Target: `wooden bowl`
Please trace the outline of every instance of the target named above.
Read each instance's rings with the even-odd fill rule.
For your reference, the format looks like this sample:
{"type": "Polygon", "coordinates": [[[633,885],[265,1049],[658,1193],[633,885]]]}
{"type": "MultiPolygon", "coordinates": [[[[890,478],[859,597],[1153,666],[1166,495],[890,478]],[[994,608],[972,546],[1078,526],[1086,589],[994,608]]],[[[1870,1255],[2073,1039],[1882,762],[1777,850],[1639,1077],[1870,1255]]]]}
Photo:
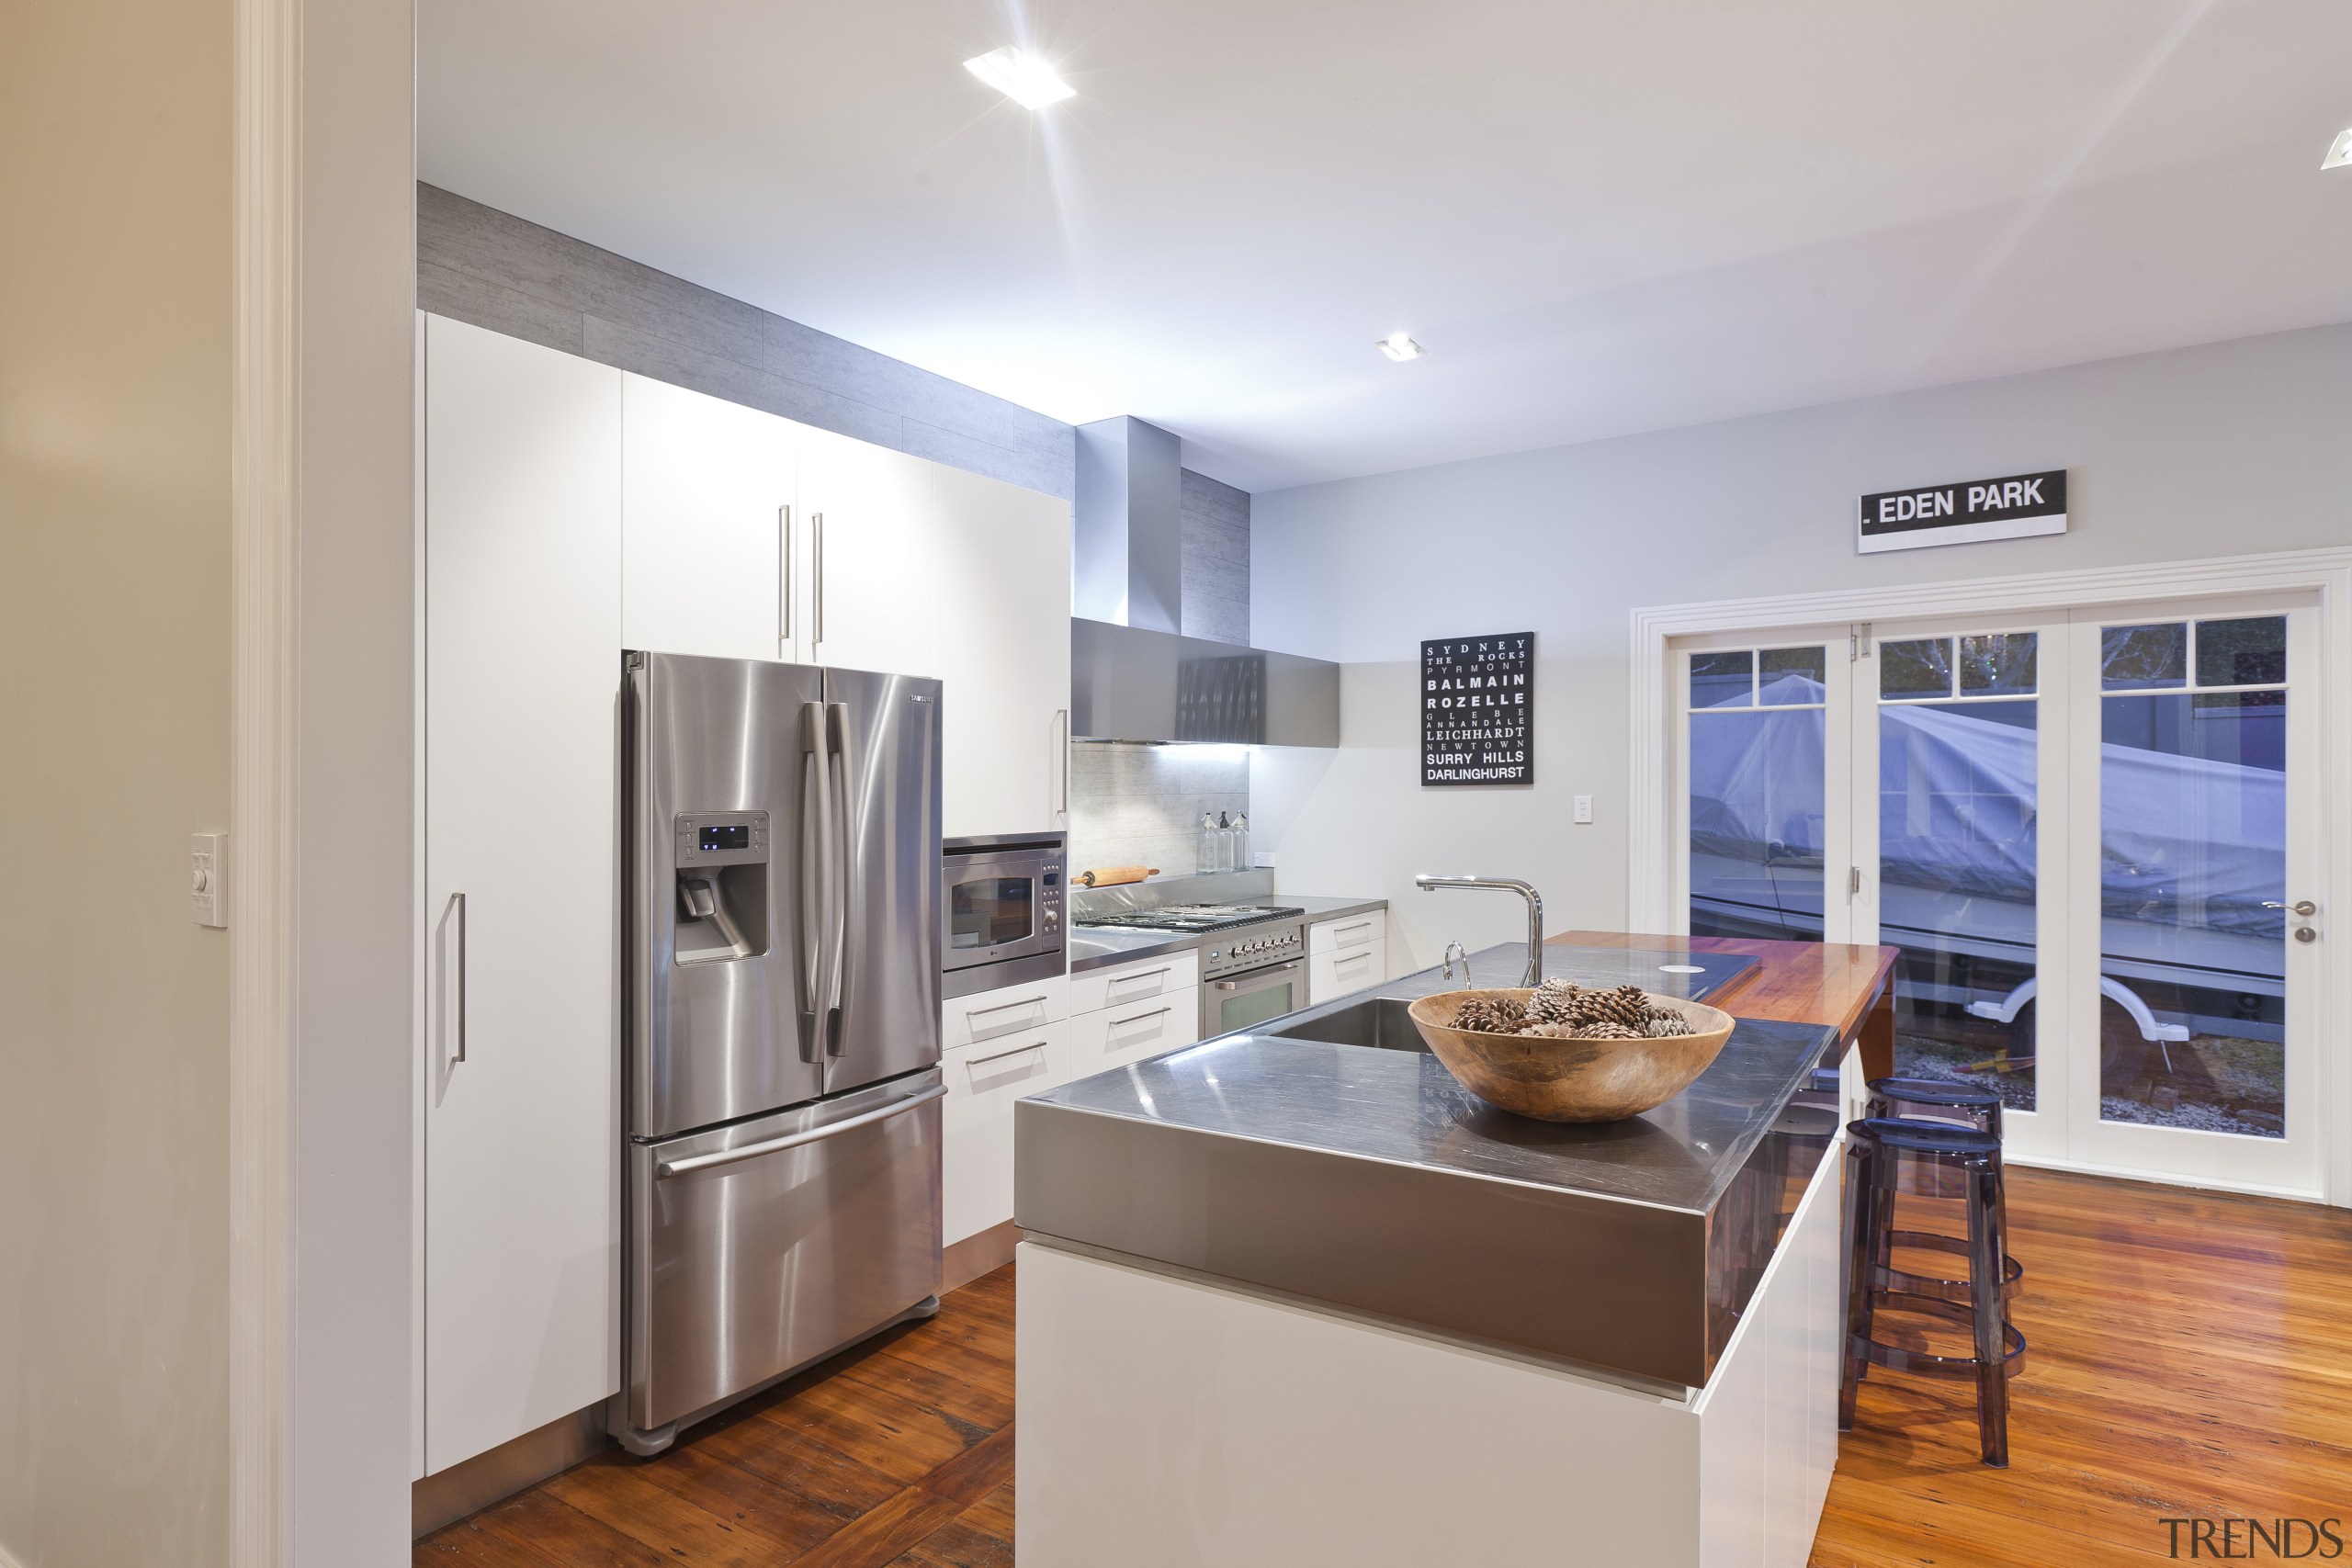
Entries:
{"type": "Polygon", "coordinates": [[[1408,1014],[1435,1055],[1465,1089],[1505,1111],[1550,1122],[1587,1122],[1617,1121],[1654,1109],[1679,1094],[1712,1064],[1728,1039],[1736,1022],[1727,1013],[1703,1004],[1645,992],[1651,1005],[1680,1013],[1695,1030],[1689,1035],[1629,1039],[1585,1039],[1495,1033],[1454,1029],[1450,1022],[1464,1003],[1473,999],[1505,1001],[1523,1008],[1532,992],[1526,988],[1454,990],[1425,997],[1411,1003],[1408,1014]]]}

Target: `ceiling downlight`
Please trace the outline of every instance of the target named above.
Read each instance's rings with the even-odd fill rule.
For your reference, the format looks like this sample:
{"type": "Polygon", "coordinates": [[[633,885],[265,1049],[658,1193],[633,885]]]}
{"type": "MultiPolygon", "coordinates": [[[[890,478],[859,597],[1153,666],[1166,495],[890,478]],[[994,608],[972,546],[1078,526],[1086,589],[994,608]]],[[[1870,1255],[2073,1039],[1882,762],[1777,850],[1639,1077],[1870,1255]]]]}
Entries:
{"type": "Polygon", "coordinates": [[[1376,345],[1390,360],[1401,363],[1422,357],[1426,351],[1405,332],[1399,331],[1378,342],[1376,345]]]}
{"type": "Polygon", "coordinates": [[[969,73],[1024,107],[1035,111],[1075,96],[1075,89],[1063,80],[1045,60],[1013,46],[1004,46],[963,62],[969,73]]]}
{"type": "Polygon", "coordinates": [[[2346,129],[2338,135],[2324,159],[2321,168],[2326,170],[2352,164],[2352,129],[2346,129]]]}

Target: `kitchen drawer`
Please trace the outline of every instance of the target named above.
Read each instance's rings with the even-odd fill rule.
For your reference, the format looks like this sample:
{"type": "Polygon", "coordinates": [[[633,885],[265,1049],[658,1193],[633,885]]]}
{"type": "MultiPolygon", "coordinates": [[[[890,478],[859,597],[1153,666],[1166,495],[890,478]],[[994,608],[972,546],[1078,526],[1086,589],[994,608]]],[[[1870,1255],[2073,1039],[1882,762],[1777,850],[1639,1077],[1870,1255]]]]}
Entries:
{"type": "Polygon", "coordinates": [[[1198,1038],[1199,1007],[1196,991],[1190,988],[1077,1015],[1070,1021],[1072,1077],[1081,1077],[1141,1060],[1195,1042],[1198,1038]]]}
{"type": "Polygon", "coordinates": [[[1385,943],[1385,909],[1373,909],[1354,915],[1312,924],[1308,932],[1308,951],[1310,955],[1345,952],[1385,943]]]}
{"type": "Polygon", "coordinates": [[[1039,980],[944,1000],[943,1005],[942,1049],[948,1052],[1015,1035],[1067,1018],[1069,1010],[1069,984],[1067,976],[1054,976],[1039,980]]]}
{"type": "Polygon", "coordinates": [[[1014,1184],[1014,1104],[1022,1097],[1066,1083],[1071,1077],[1070,1024],[1057,1021],[955,1053],[944,1064],[948,1091],[943,1109],[943,1240],[949,1245],[1012,1218],[1014,1184]]]}
{"type": "Polygon", "coordinates": [[[1370,944],[1313,953],[1310,957],[1308,994],[1311,1006],[1379,985],[1386,979],[1385,942],[1375,942],[1370,944]]]}
{"type": "Polygon", "coordinates": [[[1196,1008],[1200,962],[1198,951],[1190,949],[1132,964],[1088,971],[1069,976],[1069,1011],[1073,1016],[1109,1008],[1125,1008],[1157,997],[1180,996],[1196,1008]]]}

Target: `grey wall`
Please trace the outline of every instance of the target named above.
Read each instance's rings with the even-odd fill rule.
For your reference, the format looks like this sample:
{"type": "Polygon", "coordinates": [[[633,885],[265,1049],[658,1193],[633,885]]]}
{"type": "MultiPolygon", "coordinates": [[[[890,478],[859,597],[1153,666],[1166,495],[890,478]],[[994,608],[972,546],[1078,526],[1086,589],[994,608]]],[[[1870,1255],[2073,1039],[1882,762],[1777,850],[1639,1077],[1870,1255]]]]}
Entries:
{"type": "Polygon", "coordinates": [[[1171,874],[1193,874],[1197,865],[1200,819],[1204,812],[1248,812],[1251,763],[1246,751],[1238,747],[1085,743],[1071,748],[1069,863],[1073,874],[1093,867],[1141,863],[1171,874]]]}
{"type": "Polygon", "coordinates": [[[437,187],[420,185],[418,191],[418,295],[422,309],[848,435],[1068,499],[1074,494],[1071,426],[437,187]]]}
{"type": "Polygon", "coordinates": [[[1259,644],[1343,661],[1343,747],[1336,752],[1260,751],[1251,780],[1258,844],[1276,849],[1284,890],[1387,896],[1406,940],[1430,960],[1445,940],[1507,941],[1517,915],[1510,899],[1411,893],[1414,871],[1466,869],[1529,876],[1542,887],[1552,928],[1622,926],[1626,909],[1630,609],[1641,605],[2031,573],[2352,543],[2352,326],[2332,326],[1644,435],[1261,494],[1254,497],[1253,631],[1259,644]],[[1522,788],[1423,788],[1418,784],[1417,657],[1420,638],[1532,628],[1538,633],[1535,784],[1522,788]],[[2065,536],[1858,557],[1853,548],[1855,499],[1873,490],[2058,468],[2070,469],[2071,532],[2065,536]],[[1596,824],[1570,826],[1570,795],[1595,796],[1596,824]]]}
{"type": "Polygon", "coordinates": [[[1249,493],[1188,469],[1182,472],[1181,509],[1182,538],[1182,631],[1185,635],[1234,643],[1248,643],[1250,636],[1250,497],[1249,493]]]}

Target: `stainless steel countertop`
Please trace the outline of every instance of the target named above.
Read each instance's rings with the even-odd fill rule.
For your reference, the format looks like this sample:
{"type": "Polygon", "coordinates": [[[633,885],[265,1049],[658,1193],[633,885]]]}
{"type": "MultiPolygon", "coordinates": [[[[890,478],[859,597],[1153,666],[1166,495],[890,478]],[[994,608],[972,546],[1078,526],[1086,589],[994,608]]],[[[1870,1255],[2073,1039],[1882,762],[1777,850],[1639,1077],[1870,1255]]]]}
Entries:
{"type": "MultiPolygon", "coordinates": [[[[1240,1032],[1030,1097],[1017,1104],[1017,1220],[1024,1230],[1586,1364],[1694,1386],[1704,1383],[1778,1240],[1792,1187],[1801,1190],[1834,1130],[1834,1114],[1804,1116],[1790,1104],[1837,1035],[1828,1028],[1743,1021],[1710,1070],[1667,1106],[1620,1122],[1577,1126],[1540,1122],[1501,1112],[1463,1089],[1432,1055],[1240,1032]]],[[[1546,971],[1611,984],[1674,956],[1619,950],[1549,948],[1546,971]]],[[[1514,984],[1524,965],[1524,944],[1504,944],[1473,957],[1478,984],[1514,984]]],[[[1430,970],[1315,1010],[1319,1015],[1376,997],[1408,998],[1455,986],[1430,970]]],[[[1704,989],[1728,976],[1697,976],[1704,989]]]]}
{"type": "MultiPolygon", "coordinates": [[[[1171,933],[1114,928],[1074,926],[1069,935],[1069,972],[1073,974],[1209,945],[1213,941],[1221,941],[1230,932],[1171,933]]],[[[1338,917],[1386,908],[1385,900],[1272,894],[1251,895],[1243,901],[1303,909],[1308,924],[1338,917]]]]}

